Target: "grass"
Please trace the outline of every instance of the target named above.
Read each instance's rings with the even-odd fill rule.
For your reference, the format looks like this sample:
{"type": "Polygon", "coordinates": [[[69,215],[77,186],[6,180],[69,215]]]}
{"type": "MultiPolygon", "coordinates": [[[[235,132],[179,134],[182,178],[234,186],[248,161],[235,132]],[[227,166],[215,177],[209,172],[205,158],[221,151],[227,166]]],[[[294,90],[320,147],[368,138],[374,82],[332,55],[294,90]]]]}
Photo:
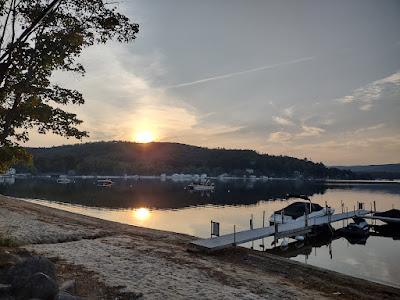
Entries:
{"type": "Polygon", "coordinates": [[[11,238],[6,236],[2,233],[0,233],[0,247],[16,247],[17,245],[17,243],[11,238]]]}

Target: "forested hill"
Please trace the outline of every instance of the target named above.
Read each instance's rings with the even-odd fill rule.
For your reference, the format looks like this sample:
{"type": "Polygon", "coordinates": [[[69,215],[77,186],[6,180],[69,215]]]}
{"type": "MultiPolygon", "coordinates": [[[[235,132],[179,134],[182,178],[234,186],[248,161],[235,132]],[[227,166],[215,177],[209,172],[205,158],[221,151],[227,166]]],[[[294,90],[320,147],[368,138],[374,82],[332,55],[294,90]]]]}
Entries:
{"type": "Polygon", "coordinates": [[[392,164],[372,165],[367,165],[345,166],[340,166],[334,167],[343,170],[349,170],[356,174],[357,178],[369,179],[373,179],[377,178],[384,179],[400,179],[400,163],[396,164],[392,164]]]}
{"type": "Polygon", "coordinates": [[[265,154],[260,154],[251,150],[239,150],[211,149],[181,144],[156,142],[145,144],[126,142],[97,142],[83,144],[69,145],[47,148],[29,148],[28,150],[33,156],[33,171],[40,173],[64,173],[108,175],[139,174],[150,174],[158,175],[162,173],[206,173],[210,175],[218,175],[224,173],[228,173],[232,175],[242,175],[251,173],[255,175],[295,177],[299,176],[320,178],[324,177],[339,178],[350,178],[354,175],[351,171],[328,168],[322,164],[285,156],[273,156],[265,154]]]}

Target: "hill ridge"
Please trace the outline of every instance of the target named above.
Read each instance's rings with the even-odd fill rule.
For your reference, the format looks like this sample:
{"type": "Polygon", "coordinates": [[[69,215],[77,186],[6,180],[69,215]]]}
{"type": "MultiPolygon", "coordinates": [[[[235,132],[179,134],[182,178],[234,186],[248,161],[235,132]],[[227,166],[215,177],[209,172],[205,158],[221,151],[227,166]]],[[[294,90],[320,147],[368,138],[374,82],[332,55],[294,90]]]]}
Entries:
{"type": "Polygon", "coordinates": [[[326,167],[324,164],[282,155],[278,156],[262,153],[249,149],[239,149],[209,148],[169,142],[154,142],[145,144],[123,141],[109,141],[107,142],[92,142],[50,147],[27,148],[33,157],[33,171],[40,173],[64,173],[71,172],[84,175],[93,174],[119,175],[124,174],[149,174],[172,173],[206,173],[210,175],[218,175],[224,173],[235,175],[257,175],[289,177],[340,178],[353,178],[353,172],[326,167]]]}

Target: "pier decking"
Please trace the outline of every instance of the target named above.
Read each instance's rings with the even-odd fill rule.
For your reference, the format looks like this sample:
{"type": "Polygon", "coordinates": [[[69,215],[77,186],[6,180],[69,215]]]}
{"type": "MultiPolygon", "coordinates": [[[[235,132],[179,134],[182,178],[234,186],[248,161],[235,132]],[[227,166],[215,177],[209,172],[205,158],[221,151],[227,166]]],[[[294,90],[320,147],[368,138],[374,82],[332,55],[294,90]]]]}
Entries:
{"type": "Polygon", "coordinates": [[[212,238],[205,239],[201,239],[191,242],[192,247],[210,252],[227,248],[240,244],[274,235],[278,238],[294,236],[304,234],[311,231],[312,227],[331,223],[359,216],[359,217],[363,217],[370,212],[366,210],[356,210],[342,213],[311,218],[298,221],[284,224],[279,224],[275,229],[275,226],[271,226],[247,230],[212,238]]]}

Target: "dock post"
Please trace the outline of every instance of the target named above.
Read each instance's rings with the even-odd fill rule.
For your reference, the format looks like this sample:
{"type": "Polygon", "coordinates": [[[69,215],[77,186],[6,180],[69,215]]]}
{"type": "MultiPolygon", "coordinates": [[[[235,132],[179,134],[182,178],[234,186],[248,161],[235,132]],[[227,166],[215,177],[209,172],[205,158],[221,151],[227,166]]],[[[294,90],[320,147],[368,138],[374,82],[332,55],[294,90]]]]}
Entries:
{"type": "MultiPolygon", "coordinates": [[[[342,215],[344,212],[344,203],[342,199],[341,201],[341,209],[342,215]]],[[[343,228],[345,224],[345,220],[343,220],[342,222],[342,226],[343,228]]]]}
{"type": "Polygon", "coordinates": [[[236,246],[236,225],[234,225],[234,246],[236,246]]]}
{"type": "Polygon", "coordinates": [[[308,227],[308,215],[306,211],[305,214],[305,227],[308,227]]]}
{"type": "Polygon", "coordinates": [[[265,226],[265,209],[263,212],[263,220],[262,225],[263,223],[263,229],[265,226]]]}
{"type": "Polygon", "coordinates": [[[253,214],[251,214],[250,225],[250,230],[253,230],[253,214]]]}
{"type": "Polygon", "coordinates": [[[374,213],[376,213],[376,202],[374,199],[373,203],[374,209],[374,213]]]}

